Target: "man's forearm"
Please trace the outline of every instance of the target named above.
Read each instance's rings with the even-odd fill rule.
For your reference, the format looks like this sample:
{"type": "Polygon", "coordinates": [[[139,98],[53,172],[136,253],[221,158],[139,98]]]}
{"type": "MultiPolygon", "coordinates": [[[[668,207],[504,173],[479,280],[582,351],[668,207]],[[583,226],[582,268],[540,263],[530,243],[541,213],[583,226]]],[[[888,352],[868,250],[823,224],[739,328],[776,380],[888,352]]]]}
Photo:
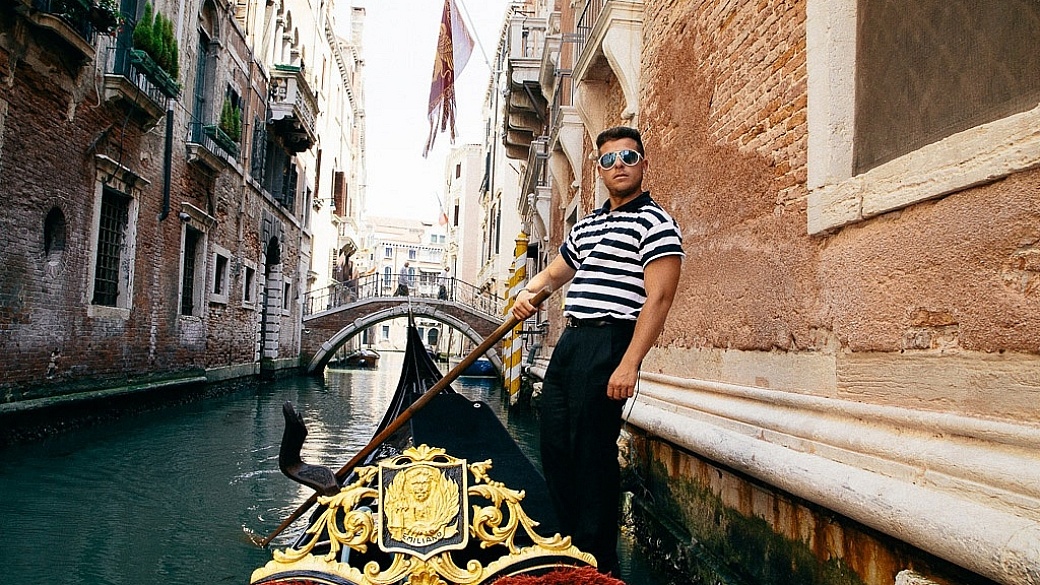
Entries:
{"type": "Polygon", "coordinates": [[[645,280],[647,299],[639,314],[629,347],[622,359],[621,364],[633,368],[638,368],[642,360],[656,341],[663,328],[675,296],[681,267],[681,258],[677,256],[669,256],[654,261],[646,267],[645,280]]]}
{"type": "Polygon", "coordinates": [[[621,364],[638,369],[642,361],[656,341],[664,327],[671,304],[671,299],[666,303],[648,303],[643,308],[636,322],[631,342],[622,359],[621,364]]]}

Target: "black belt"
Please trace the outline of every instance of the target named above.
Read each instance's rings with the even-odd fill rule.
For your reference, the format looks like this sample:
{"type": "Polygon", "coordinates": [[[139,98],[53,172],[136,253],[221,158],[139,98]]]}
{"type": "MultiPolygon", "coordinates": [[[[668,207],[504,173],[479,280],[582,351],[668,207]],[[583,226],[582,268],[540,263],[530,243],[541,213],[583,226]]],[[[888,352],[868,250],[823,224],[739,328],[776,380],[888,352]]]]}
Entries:
{"type": "Polygon", "coordinates": [[[573,317],[568,317],[566,326],[571,328],[592,327],[596,327],[627,326],[631,327],[635,325],[635,320],[625,320],[613,318],[580,319],[573,317]]]}

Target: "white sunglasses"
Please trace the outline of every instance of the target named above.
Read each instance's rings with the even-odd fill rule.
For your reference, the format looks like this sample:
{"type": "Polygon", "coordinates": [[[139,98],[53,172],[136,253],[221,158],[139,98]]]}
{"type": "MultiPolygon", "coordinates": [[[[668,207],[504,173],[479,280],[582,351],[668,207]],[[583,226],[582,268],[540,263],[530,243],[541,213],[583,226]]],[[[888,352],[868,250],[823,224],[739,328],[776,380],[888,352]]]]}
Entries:
{"type": "Polygon", "coordinates": [[[620,159],[623,165],[630,167],[637,165],[642,159],[643,155],[637,151],[628,149],[618,151],[605,153],[598,158],[599,167],[605,170],[612,169],[615,165],[617,160],[620,159]]]}

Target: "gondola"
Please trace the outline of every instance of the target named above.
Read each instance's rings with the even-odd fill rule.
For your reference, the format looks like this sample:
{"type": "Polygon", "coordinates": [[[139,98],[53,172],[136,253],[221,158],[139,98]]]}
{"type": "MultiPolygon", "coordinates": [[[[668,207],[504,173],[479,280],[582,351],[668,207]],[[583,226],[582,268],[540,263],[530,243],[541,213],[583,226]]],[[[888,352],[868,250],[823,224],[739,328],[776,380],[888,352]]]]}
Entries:
{"type": "Polygon", "coordinates": [[[463,370],[460,376],[463,377],[495,377],[497,373],[493,364],[489,359],[482,357],[463,370]]]}
{"type": "Polygon", "coordinates": [[[348,368],[357,368],[366,369],[377,368],[379,360],[381,356],[378,352],[370,348],[362,348],[349,353],[337,362],[337,366],[348,368]]]}
{"type": "Polygon", "coordinates": [[[273,559],[252,573],[251,585],[434,585],[510,583],[510,579],[532,584],[530,579],[554,577],[566,570],[582,577],[567,583],[621,583],[595,573],[595,558],[575,548],[560,530],[542,477],[486,403],[469,400],[448,387],[423,398],[423,394],[443,378],[423,345],[417,329],[411,323],[401,376],[391,404],[377,428],[377,438],[419,398],[429,399],[340,481],[330,469],[302,462],[299,455],[306,433],[301,417],[289,403],[284,404],[286,426],[280,453],[280,467],[286,475],[320,493],[306,530],[289,547],[273,551],[273,559]]]}

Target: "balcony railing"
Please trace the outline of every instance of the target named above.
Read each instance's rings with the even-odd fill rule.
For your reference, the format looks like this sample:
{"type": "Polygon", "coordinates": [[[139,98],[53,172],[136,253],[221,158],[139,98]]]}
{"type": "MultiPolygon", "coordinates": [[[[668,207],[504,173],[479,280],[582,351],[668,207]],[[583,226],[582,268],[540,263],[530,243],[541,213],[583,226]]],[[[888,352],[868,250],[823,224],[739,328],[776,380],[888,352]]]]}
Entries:
{"type": "Polygon", "coordinates": [[[164,73],[164,77],[159,78],[146,66],[142,66],[139,59],[135,59],[132,55],[135,51],[120,47],[111,47],[107,50],[105,67],[106,79],[105,87],[110,97],[114,93],[148,113],[151,117],[156,118],[162,113],[168,97],[177,97],[180,87],[164,73]]]}
{"type": "Polygon", "coordinates": [[[97,33],[93,21],[88,17],[93,3],[86,0],[32,0],[32,6],[37,11],[57,17],[66,24],[89,44],[93,44],[97,33]]]}
{"type": "Polygon", "coordinates": [[[237,143],[214,125],[196,121],[190,123],[190,138],[188,146],[189,150],[195,153],[195,158],[214,169],[221,168],[215,161],[222,161],[229,164],[234,162],[239,154],[239,148],[237,143]]]}
{"type": "Polygon", "coordinates": [[[577,40],[575,58],[575,62],[579,59],[583,52],[589,40],[592,31],[607,0],[587,0],[578,18],[576,26],[577,40]]]}
{"type": "Polygon", "coordinates": [[[316,119],[318,111],[316,99],[307,81],[302,67],[287,65],[276,65],[272,71],[269,93],[269,105],[270,119],[275,131],[283,136],[287,147],[294,153],[308,150],[316,141],[316,119]]]}

